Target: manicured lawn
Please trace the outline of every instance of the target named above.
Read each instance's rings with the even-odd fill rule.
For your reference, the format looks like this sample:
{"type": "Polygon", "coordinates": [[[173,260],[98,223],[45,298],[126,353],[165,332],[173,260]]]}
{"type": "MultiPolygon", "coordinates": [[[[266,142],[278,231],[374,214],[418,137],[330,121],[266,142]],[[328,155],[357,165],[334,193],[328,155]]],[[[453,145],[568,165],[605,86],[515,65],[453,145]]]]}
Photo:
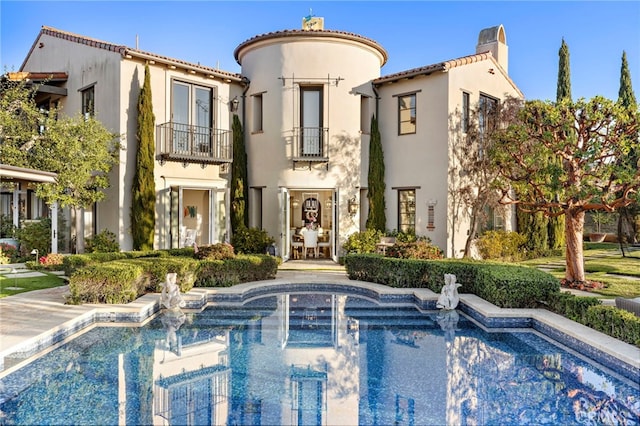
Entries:
{"type": "MultiPolygon", "coordinates": [[[[14,278],[12,275],[7,276],[3,275],[0,275],[0,298],[16,294],[30,291],[43,289],[61,286],[67,284],[63,279],[56,275],[48,274],[41,277],[37,277],[14,278]],[[20,290],[6,289],[9,287],[20,287],[20,290]]],[[[21,275],[17,274],[18,277],[21,275]]]]}
{"type": "MultiPolygon", "coordinates": [[[[608,297],[624,297],[629,298],[640,297],[640,250],[636,249],[630,253],[626,253],[628,257],[622,257],[618,243],[585,243],[585,270],[587,280],[599,282],[605,284],[604,288],[592,290],[593,292],[608,297]]],[[[565,264],[564,257],[558,256],[526,260],[521,263],[533,266],[544,266],[551,269],[550,273],[559,278],[564,278],[565,264]]]]}

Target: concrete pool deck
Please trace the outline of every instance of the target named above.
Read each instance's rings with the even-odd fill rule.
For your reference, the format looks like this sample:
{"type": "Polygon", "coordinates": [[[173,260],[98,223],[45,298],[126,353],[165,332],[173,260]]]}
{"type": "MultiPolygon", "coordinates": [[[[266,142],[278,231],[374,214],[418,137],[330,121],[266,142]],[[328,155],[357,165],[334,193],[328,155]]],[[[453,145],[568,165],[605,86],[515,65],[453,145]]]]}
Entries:
{"type": "MultiPolygon", "coordinates": [[[[148,294],[131,303],[124,305],[65,305],[65,296],[68,292],[68,285],[55,288],[28,292],[0,299],[0,377],[17,367],[32,355],[59,343],[79,332],[98,323],[113,322],[120,318],[125,318],[134,323],[142,323],[159,311],[159,294],[148,294]]],[[[509,321],[529,321],[536,324],[535,328],[560,334],[578,347],[571,348],[578,352],[586,354],[592,349],[603,353],[605,357],[627,365],[624,371],[631,371],[640,382],[640,348],[628,344],[548,311],[540,309],[501,309],[473,295],[461,294],[460,298],[463,312],[473,318],[489,318],[492,322],[509,321]]],[[[184,296],[190,307],[202,307],[212,296],[260,294],[272,289],[278,290],[294,284],[317,283],[333,285],[338,289],[352,288],[365,293],[390,296],[409,295],[417,301],[433,305],[439,295],[427,289],[398,289],[371,283],[349,280],[343,267],[332,262],[324,261],[291,261],[281,265],[275,280],[247,283],[225,288],[195,288],[184,296]]]]}

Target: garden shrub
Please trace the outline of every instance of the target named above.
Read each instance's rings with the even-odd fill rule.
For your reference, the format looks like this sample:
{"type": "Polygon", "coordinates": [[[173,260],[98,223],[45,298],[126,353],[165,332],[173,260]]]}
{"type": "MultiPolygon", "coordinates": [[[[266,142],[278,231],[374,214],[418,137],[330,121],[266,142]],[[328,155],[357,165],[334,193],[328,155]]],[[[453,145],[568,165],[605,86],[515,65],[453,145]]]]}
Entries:
{"type": "Polygon", "coordinates": [[[239,255],[233,259],[223,260],[204,260],[199,263],[195,285],[197,287],[227,287],[241,283],[271,279],[275,278],[280,259],[272,256],[254,254],[256,255],[239,255]]]}
{"type": "Polygon", "coordinates": [[[572,294],[563,292],[559,292],[551,295],[543,304],[546,309],[559,314],[577,322],[584,324],[586,320],[586,314],[588,309],[593,306],[601,305],[601,301],[593,297],[584,297],[576,296],[572,294]]]}
{"type": "Polygon", "coordinates": [[[65,256],[63,260],[63,269],[66,276],[70,277],[76,270],[94,264],[102,263],[120,259],[128,258],[127,253],[118,252],[116,253],[102,253],[80,254],[65,256]]]}
{"type": "Polygon", "coordinates": [[[51,251],[51,219],[47,218],[42,218],[34,221],[25,222],[23,226],[16,231],[16,237],[20,242],[20,251],[23,256],[28,257],[29,253],[34,249],[38,250],[38,253],[43,255],[51,251]]]}
{"type": "Polygon", "coordinates": [[[394,245],[386,249],[386,256],[391,257],[405,259],[422,259],[426,260],[431,259],[442,259],[443,255],[442,251],[439,247],[432,245],[429,241],[423,240],[417,240],[412,242],[398,242],[394,245]]]}
{"type": "Polygon", "coordinates": [[[231,243],[236,253],[249,254],[265,254],[268,247],[275,243],[275,239],[268,235],[266,231],[262,229],[253,227],[253,228],[241,227],[235,231],[232,237],[231,243]]]}
{"type": "Polygon", "coordinates": [[[591,306],[586,310],[584,325],[627,343],[640,347],[640,317],[635,316],[633,313],[611,306],[598,305],[591,306]]]}
{"type": "Polygon", "coordinates": [[[380,238],[385,234],[379,230],[371,229],[367,229],[366,231],[358,232],[352,234],[348,236],[347,240],[343,245],[343,249],[346,254],[371,253],[375,253],[376,249],[376,244],[380,243],[380,238]]]}
{"type": "Polygon", "coordinates": [[[118,252],[120,249],[116,234],[106,229],[97,234],[92,237],[87,238],[85,241],[85,249],[87,253],[101,253],[118,252]]]}
{"type": "Polygon", "coordinates": [[[90,303],[123,304],[132,302],[143,294],[149,278],[142,266],[131,262],[107,262],[87,266],[74,272],[69,278],[69,286],[70,294],[68,302],[73,304],[90,303]]]}
{"type": "Polygon", "coordinates": [[[169,273],[177,273],[177,278],[176,282],[182,293],[186,293],[193,288],[196,277],[196,272],[198,265],[198,261],[192,258],[180,257],[164,257],[159,261],[153,258],[140,258],[121,261],[122,262],[131,262],[143,266],[145,272],[149,274],[149,281],[145,283],[145,292],[161,292],[163,285],[166,281],[166,275],[169,273]]]}
{"type": "Polygon", "coordinates": [[[458,283],[462,284],[459,292],[475,294],[500,307],[533,307],[553,293],[558,292],[560,287],[558,279],[547,273],[530,267],[454,259],[430,260],[398,259],[369,254],[350,255],[345,258],[345,264],[349,278],[383,284],[395,287],[411,287],[428,288],[436,293],[440,292],[444,283],[444,274],[454,274],[458,283]]]}
{"type": "Polygon", "coordinates": [[[194,257],[200,260],[220,260],[231,259],[235,257],[234,249],[231,245],[224,243],[215,244],[199,247],[197,252],[195,252],[194,257]]]}
{"type": "Polygon", "coordinates": [[[477,241],[477,247],[483,259],[498,259],[508,261],[514,261],[521,260],[521,254],[524,250],[526,242],[526,237],[516,232],[509,232],[501,230],[491,230],[483,233],[477,241]]]}
{"type": "Polygon", "coordinates": [[[15,245],[4,243],[0,243],[0,264],[5,264],[16,263],[20,256],[19,250],[15,245]]]}

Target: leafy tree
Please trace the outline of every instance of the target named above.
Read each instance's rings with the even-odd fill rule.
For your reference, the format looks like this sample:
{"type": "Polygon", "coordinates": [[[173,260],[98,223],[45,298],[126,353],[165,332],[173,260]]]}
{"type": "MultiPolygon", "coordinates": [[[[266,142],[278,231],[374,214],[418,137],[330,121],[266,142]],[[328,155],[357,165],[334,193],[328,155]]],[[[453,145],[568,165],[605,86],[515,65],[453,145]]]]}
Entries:
{"type": "Polygon", "coordinates": [[[138,148],[136,155],[136,168],[132,188],[131,226],[133,245],[134,250],[153,250],[155,223],[155,200],[154,159],[154,142],[155,120],[153,109],[149,67],[146,63],[144,82],[139,94],[137,110],[138,114],[137,120],[138,126],[137,132],[138,148]]]}
{"type": "Polygon", "coordinates": [[[28,158],[29,148],[39,136],[38,131],[38,124],[43,124],[48,117],[42,114],[36,106],[35,97],[35,91],[28,87],[25,80],[15,81],[5,78],[0,81],[0,156],[2,163],[19,167],[30,167],[28,158]]]}
{"type": "MultiPolygon", "coordinates": [[[[636,243],[640,229],[638,227],[640,212],[640,207],[636,193],[636,197],[632,203],[619,209],[618,225],[617,230],[619,243],[623,256],[625,256],[624,243],[636,243]]],[[[619,94],[618,103],[621,107],[629,109],[631,111],[637,111],[637,102],[632,88],[631,77],[626,56],[626,52],[623,51],[621,69],[619,94]]],[[[630,166],[640,167],[639,151],[632,149],[624,160],[629,162],[630,166]]]]}
{"type": "MultiPolygon", "coordinates": [[[[448,174],[448,191],[451,204],[451,209],[448,219],[452,235],[456,234],[461,223],[459,219],[463,216],[468,218],[469,222],[463,257],[471,257],[472,242],[478,237],[482,224],[488,220],[488,213],[489,209],[504,208],[498,203],[499,195],[494,185],[498,172],[491,162],[487,152],[491,142],[491,135],[502,121],[501,112],[508,110],[506,106],[499,111],[491,111],[492,116],[487,120],[483,120],[484,124],[481,132],[479,125],[480,106],[476,105],[469,113],[468,120],[462,117],[458,110],[449,117],[450,132],[453,136],[450,142],[450,150],[451,163],[448,174]]],[[[455,256],[456,248],[452,245],[452,256],[455,256]]]]}
{"type": "MultiPolygon", "coordinates": [[[[86,208],[104,199],[103,189],[109,187],[108,173],[117,162],[117,152],[120,147],[116,135],[112,134],[98,121],[93,117],[85,118],[79,114],[72,117],[64,116],[55,111],[51,111],[47,114],[38,109],[35,102],[35,87],[29,87],[24,81],[18,82],[5,81],[0,88],[0,101],[2,108],[0,115],[0,153],[3,163],[57,173],[56,183],[35,184],[36,195],[49,204],[57,202],[63,207],[86,208]]],[[[77,242],[81,250],[82,238],[77,242]]]]}
{"type": "Polygon", "coordinates": [[[242,125],[237,114],[234,114],[232,126],[233,138],[233,157],[231,183],[232,205],[232,215],[231,219],[232,235],[241,229],[248,227],[248,210],[247,205],[248,195],[247,178],[248,180],[247,165],[247,156],[244,142],[244,138],[242,125]]]}
{"type": "Polygon", "coordinates": [[[566,266],[565,280],[570,284],[584,282],[583,236],[585,212],[597,210],[612,211],[630,204],[634,193],[640,186],[640,170],[626,162],[617,161],[638,148],[637,134],[640,120],[640,113],[623,108],[604,98],[598,96],[588,101],[581,99],[576,102],[569,100],[554,103],[547,101],[530,101],[514,114],[511,124],[497,133],[491,154],[496,166],[500,168],[501,179],[497,182],[502,188],[502,204],[517,204],[533,211],[541,211],[548,215],[565,214],[566,266]],[[518,196],[513,198],[512,188],[518,196]]]}
{"type": "Polygon", "coordinates": [[[366,228],[377,230],[384,232],[386,228],[385,199],[384,197],[385,187],[385,172],[384,157],[379,129],[377,120],[375,116],[372,116],[370,137],[369,152],[368,187],[368,191],[367,195],[369,204],[369,211],[366,223],[366,228]]]}

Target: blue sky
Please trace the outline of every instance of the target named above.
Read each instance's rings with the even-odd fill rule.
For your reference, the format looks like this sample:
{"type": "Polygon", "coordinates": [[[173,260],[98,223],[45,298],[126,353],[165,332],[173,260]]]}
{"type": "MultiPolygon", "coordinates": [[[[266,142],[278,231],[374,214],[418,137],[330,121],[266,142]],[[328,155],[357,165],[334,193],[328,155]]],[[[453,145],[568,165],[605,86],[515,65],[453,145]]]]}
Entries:
{"type": "Polygon", "coordinates": [[[233,72],[241,72],[233,57],[234,48],[255,35],[275,31],[300,28],[302,18],[310,13],[325,19],[325,29],[352,32],[375,40],[387,50],[390,59],[380,72],[385,75],[474,53],[480,29],[504,24],[509,48],[509,74],[528,99],[555,99],[559,48],[563,37],[569,46],[573,99],[600,95],[617,100],[622,50],[626,50],[636,97],[640,97],[640,1],[536,1],[532,2],[520,1],[340,1],[276,1],[105,1],[0,1],[0,65],[2,72],[18,70],[43,25],[134,48],[138,37],[140,49],[233,72]]]}

